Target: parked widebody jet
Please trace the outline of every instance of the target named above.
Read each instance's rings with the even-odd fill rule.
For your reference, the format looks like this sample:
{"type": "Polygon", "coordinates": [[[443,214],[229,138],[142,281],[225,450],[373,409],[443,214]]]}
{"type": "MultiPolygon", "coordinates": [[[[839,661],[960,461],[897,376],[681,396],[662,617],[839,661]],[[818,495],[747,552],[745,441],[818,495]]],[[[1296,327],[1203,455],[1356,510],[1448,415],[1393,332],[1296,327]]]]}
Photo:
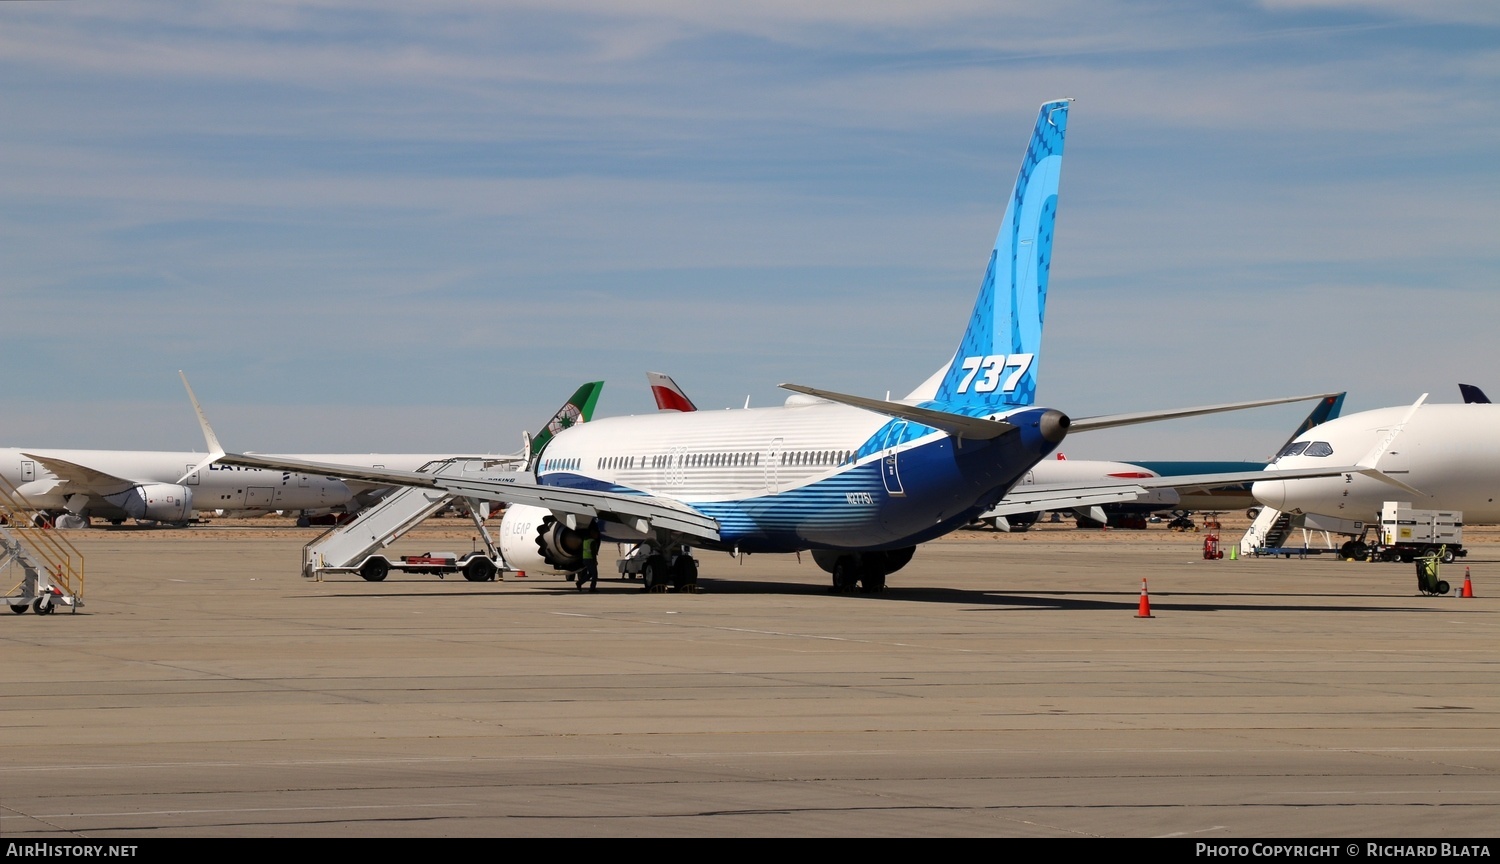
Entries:
{"type": "MultiPolygon", "coordinates": [[[[1129,480],[1141,485],[1145,492],[1133,500],[1102,503],[1080,501],[1065,508],[1075,511],[1081,519],[1113,524],[1122,517],[1142,518],[1150,513],[1171,512],[1180,517],[1196,511],[1227,511],[1258,507],[1249,487],[1268,462],[1224,461],[1143,460],[1124,462],[1088,460],[1065,460],[1059,453],[1057,458],[1040,461],[994,511],[982,515],[980,520],[996,522],[1005,518],[1013,525],[1034,520],[1037,514],[1017,513],[1013,506],[1014,499],[1033,489],[1092,482],[1101,483],[1129,480]]],[[[1282,448],[1307,431],[1339,415],[1346,393],[1324,395],[1295,429],[1282,448]]]]}
{"type": "Polygon", "coordinates": [[[1363,411],[1331,421],[1298,437],[1280,453],[1251,491],[1266,506],[1295,515],[1315,514],[1349,521],[1377,522],[1385,501],[1405,501],[1420,509],[1461,510],[1466,524],[1500,523],[1500,405],[1483,402],[1460,404],[1425,404],[1426,394],[1414,404],[1363,411]],[[1277,472],[1301,470],[1376,453],[1370,460],[1388,480],[1351,474],[1314,478],[1288,479],[1277,472]]]}
{"type": "MultiPolygon", "coordinates": [[[[91,517],[119,524],[128,519],[167,524],[185,523],[201,512],[249,515],[280,511],[307,513],[354,512],[380,498],[392,485],[337,478],[323,474],[212,463],[204,464],[204,454],[190,452],[0,448],[0,479],[18,492],[40,521],[64,528],[86,527],[91,517]]],[[[430,463],[462,458],[485,462],[506,461],[523,467],[528,455],[541,452],[553,435],[591,416],[603,382],[595,382],[581,386],[546,427],[530,439],[526,454],[499,456],[484,454],[294,454],[278,457],[415,472],[430,463]]]]}
{"type": "MultiPolygon", "coordinates": [[[[324,472],[352,478],[441,489],[457,495],[510,501],[502,526],[502,549],[511,566],[525,569],[532,560],[555,569],[576,569],[580,537],[597,519],[606,539],[634,543],[646,555],[641,571],[648,587],[669,580],[680,586],[696,579],[692,548],[743,554],[811,551],[815,561],[832,575],[835,589],[879,590],[913,555],[918,545],[964,525],[999,501],[1020,477],[1072,432],[1311,398],[1305,397],[1071,420],[1064,412],[1035,405],[1043,320],[1048,290],[1059,180],[1070,99],[1042,105],[968,322],[952,358],[906,398],[896,401],[859,397],[790,384],[781,385],[795,394],[781,406],[720,411],[671,412],[596,420],[558,434],[530,472],[495,480],[404,474],[233,454],[221,457],[228,464],[324,472]]],[[[214,452],[221,451],[199,408],[199,415],[214,452]]]]}

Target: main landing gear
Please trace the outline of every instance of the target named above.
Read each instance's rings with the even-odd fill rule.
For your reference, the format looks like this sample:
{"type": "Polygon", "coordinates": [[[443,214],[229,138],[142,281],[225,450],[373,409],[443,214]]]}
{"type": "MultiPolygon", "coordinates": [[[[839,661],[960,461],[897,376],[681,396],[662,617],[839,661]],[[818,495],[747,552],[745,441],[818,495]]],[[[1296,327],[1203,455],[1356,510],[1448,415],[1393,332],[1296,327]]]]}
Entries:
{"type": "Polygon", "coordinates": [[[914,555],[915,546],[902,549],[876,552],[863,552],[857,553],[817,550],[813,552],[814,561],[832,576],[832,590],[836,593],[879,593],[885,590],[888,575],[904,567],[914,555]]]}
{"type": "Polygon", "coordinates": [[[687,547],[682,547],[675,552],[663,552],[643,543],[632,551],[630,555],[618,561],[617,568],[622,578],[629,580],[639,576],[644,590],[648,592],[661,592],[669,589],[680,592],[696,590],[698,575],[698,562],[690,554],[687,547]]]}

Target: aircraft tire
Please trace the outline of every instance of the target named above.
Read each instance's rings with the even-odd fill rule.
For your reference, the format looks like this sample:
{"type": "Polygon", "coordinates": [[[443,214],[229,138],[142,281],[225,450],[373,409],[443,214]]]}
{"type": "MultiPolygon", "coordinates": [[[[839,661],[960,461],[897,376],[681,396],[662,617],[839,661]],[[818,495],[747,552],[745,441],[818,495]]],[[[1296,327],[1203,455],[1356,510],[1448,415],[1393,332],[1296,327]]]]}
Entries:
{"type": "Polygon", "coordinates": [[[381,558],[371,558],[364,563],[360,570],[360,575],[364,580],[372,582],[380,582],[385,580],[390,570],[390,564],[381,558]]]}
{"type": "Polygon", "coordinates": [[[467,581],[474,582],[486,582],[493,581],[496,577],[496,568],[492,562],[484,558],[475,558],[467,563],[464,568],[464,576],[467,581]]]}
{"type": "Polygon", "coordinates": [[[696,585],[697,579],[697,561],[690,556],[682,554],[673,563],[672,579],[674,590],[682,591],[696,585]]]}
{"type": "Polygon", "coordinates": [[[855,589],[859,581],[859,568],[854,556],[842,556],[835,562],[832,571],[833,592],[838,593],[848,593],[855,589]]]}
{"type": "Polygon", "coordinates": [[[868,572],[861,576],[860,583],[860,590],[864,593],[880,593],[884,591],[886,586],[886,574],[882,572],[877,573],[873,572],[868,572]]]}
{"type": "Polygon", "coordinates": [[[668,567],[666,559],[659,555],[652,555],[644,564],[641,571],[644,591],[653,592],[665,590],[668,576],[668,567]]]}

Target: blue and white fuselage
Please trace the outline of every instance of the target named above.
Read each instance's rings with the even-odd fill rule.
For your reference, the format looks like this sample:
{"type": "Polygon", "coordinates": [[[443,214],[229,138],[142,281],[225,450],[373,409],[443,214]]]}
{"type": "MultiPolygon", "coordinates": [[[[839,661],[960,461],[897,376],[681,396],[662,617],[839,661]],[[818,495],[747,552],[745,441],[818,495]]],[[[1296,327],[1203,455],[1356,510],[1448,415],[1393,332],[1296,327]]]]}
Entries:
{"type": "Polygon", "coordinates": [[[882,416],[861,408],[792,396],[792,404],[768,408],[606,418],[572,429],[552,443],[537,468],[539,483],[578,489],[671,498],[717,520],[720,540],[695,545],[747,552],[783,552],[804,549],[889,549],[915,545],[958,528],[995,502],[1032,465],[1057,446],[1042,431],[1043,409],[1025,408],[992,416],[1018,426],[1017,433],[988,440],[963,440],[912,421],[882,416]]]}
{"type": "MultiPolygon", "coordinates": [[[[543,455],[536,477],[542,485],[671,501],[713,520],[716,536],[686,537],[697,547],[788,553],[805,549],[874,552],[909,548],[959,527],[996,503],[1027,470],[1060,443],[1069,423],[1062,413],[1034,408],[1069,100],[1042,104],[988,260],[971,316],[948,363],[902,402],[886,402],[783,384],[798,393],[784,407],[664,414],[598,420],[558,435],[543,455]]],[[[626,520],[601,530],[619,532],[630,527],[626,520]]]]}

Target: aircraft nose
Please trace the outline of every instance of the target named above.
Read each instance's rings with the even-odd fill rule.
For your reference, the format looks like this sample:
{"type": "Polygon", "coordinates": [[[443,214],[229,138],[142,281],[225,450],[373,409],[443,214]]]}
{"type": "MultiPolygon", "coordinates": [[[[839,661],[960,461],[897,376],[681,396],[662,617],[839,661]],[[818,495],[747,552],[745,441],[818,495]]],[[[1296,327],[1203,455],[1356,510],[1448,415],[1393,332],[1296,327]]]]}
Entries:
{"type": "Polygon", "coordinates": [[[1252,496],[1263,505],[1279,511],[1285,510],[1286,490],[1286,480],[1263,480],[1254,482],[1251,486],[1252,496]]]}

